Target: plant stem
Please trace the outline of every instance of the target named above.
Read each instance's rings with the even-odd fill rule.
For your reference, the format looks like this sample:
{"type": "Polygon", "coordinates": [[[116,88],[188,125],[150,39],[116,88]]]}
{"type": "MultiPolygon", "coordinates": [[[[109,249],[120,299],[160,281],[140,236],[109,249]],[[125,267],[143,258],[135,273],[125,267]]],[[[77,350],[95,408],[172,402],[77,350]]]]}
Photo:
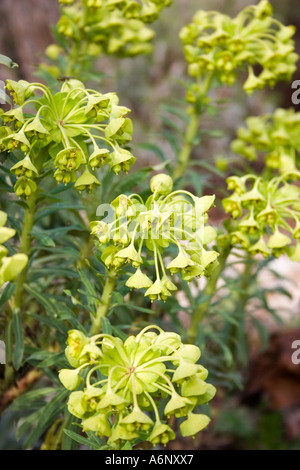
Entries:
{"type": "Polygon", "coordinates": [[[204,101],[211,85],[212,78],[212,74],[209,74],[206,78],[199,90],[198,95],[195,102],[194,107],[192,108],[190,120],[185,136],[184,143],[178,158],[178,162],[176,167],[174,168],[172,177],[175,180],[182,177],[188,165],[190,158],[194,145],[195,139],[197,135],[199,125],[199,121],[200,117],[203,112],[204,108],[204,101]]]}
{"type": "MultiPolygon", "coordinates": [[[[30,233],[33,227],[37,196],[35,192],[30,195],[27,201],[27,207],[25,210],[22,233],[20,239],[20,253],[26,254],[29,259],[30,251],[30,246],[31,238],[30,233]]],[[[23,297],[24,285],[27,273],[27,268],[24,268],[22,272],[18,276],[15,293],[10,304],[11,310],[11,314],[7,317],[6,334],[11,337],[11,333],[9,333],[9,329],[11,329],[12,316],[15,309],[19,307],[22,315],[22,309],[21,309],[23,297]]],[[[15,374],[12,358],[12,350],[8,348],[7,352],[5,372],[4,388],[6,389],[13,383],[15,374]]],[[[8,345],[8,338],[7,343],[8,345]]]]}
{"type": "Polygon", "coordinates": [[[211,276],[208,280],[206,286],[204,290],[204,296],[208,296],[207,300],[201,304],[199,306],[194,312],[191,321],[190,327],[188,331],[188,336],[190,341],[194,342],[197,336],[198,326],[201,322],[206,313],[211,301],[211,299],[215,292],[218,280],[225,266],[228,257],[230,252],[230,245],[229,247],[224,248],[219,257],[219,264],[213,271],[211,276]]]}
{"type": "MultiPolygon", "coordinates": [[[[20,239],[20,252],[26,254],[29,258],[30,252],[30,248],[31,238],[30,233],[33,227],[37,196],[36,191],[30,195],[27,201],[27,207],[25,211],[22,233],[20,239]]],[[[15,292],[13,302],[13,309],[21,307],[23,292],[23,286],[25,282],[27,271],[26,267],[20,274],[17,281],[16,291],[15,292]]]]}
{"type": "Polygon", "coordinates": [[[247,352],[242,351],[238,351],[238,347],[239,343],[246,345],[247,341],[245,327],[245,310],[249,297],[248,286],[252,284],[250,279],[252,274],[252,270],[254,262],[249,254],[246,260],[244,270],[241,278],[240,285],[238,300],[237,304],[238,306],[239,315],[238,320],[239,320],[238,324],[232,324],[230,327],[230,331],[228,337],[229,341],[228,346],[232,353],[233,357],[237,357],[239,362],[243,365],[247,364],[246,363],[246,358],[247,352]]]}
{"type": "Polygon", "coordinates": [[[102,323],[102,318],[106,316],[108,312],[113,291],[115,287],[116,281],[116,276],[115,272],[108,272],[107,278],[104,287],[101,299],[100,304],[97,310],[96,315],[93,320],[90,332],[94,335],[95,334],[99,333],[102,323]]]}

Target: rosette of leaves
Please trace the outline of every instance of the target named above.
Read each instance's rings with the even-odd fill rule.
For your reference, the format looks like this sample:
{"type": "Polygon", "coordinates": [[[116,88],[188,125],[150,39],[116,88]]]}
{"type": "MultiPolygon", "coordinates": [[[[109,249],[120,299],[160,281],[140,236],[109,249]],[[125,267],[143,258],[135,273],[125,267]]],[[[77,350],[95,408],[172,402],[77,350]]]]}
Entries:
{"type": "MultiPolygon", "coordinates": [[[[296,68],[298,57],[294,50],[294,42],[292,38],[295,32],[294,26],[285,26],[272,17],[272,5],[266,0],[262,0],[256,5],[251,5],[242,10],[235,18],[215,11],[200,11],[196,13],[191,24],[187,25],[181,30],[180,37],[184,45],[185,56],[189,66],[189,74],[199,82],[203,77],[212,76],[216,78],[220,84],[231,86],[235,83],[239,69],[248,69],[248,76],[243,89],[250,94],[257,89],[261,89],[267,86],[273,87],[277,82],[283,80],[289,81],[296,68]],[[259,66],[261,71],[255,74],[255,66],[259,66]]],[[[195,84],[191,87],[190,96],[191,100],[199,85],[195,84]]]]}
{"type": "Polygon", "coordinates": [[[28,258],[25,254],[19,253],[9,256],[8,249],[4,245],[5,241],[6,242],[14,236],[16,232],[14,229],[6,227],[5,225],[7,221],[7,215],[4,211],[0,211],[0,287],[6,282],[15,280],[19,274],[25,267],[28,261],[28,258]]]}
{"type": "Polygon", "coordinates": [[[240,245],[252,254],[260,253],[266,257],[272,255],[276,257],[286,253],[293,261],[300,261],[300,189],[295,180],[300,178],[300,172],[294,172],[275,177],[269,181],[255,175],[247,175],[242,177],[232,176],[227,179],[228,188],[234,191],[232,195],[222,201],[226,211],[235,219],[230,228],[231,243],[240,245]]]}
{"type": "Polygon", "coordinates": [[[267,167],[278,170],[281,174],[287,171],[293,171],[297,169],[297,165],[299,161],[300,143],[300,113],[295,111],[293,108],[289,109],[285,109],[277,108],[272,115],[271,113],[255,117],[249,117],[246,121],[246,127],[243,127],[238,130],[237,137],[232,143],[232,150],[248,159],[252,161],[262,156],[267,167]]]}
{"type": "Polygon", "coordinates": [[[183,344],[180,335],[170,332],[165,332],[159,327],[150,325],[142,330],[137,336],[130,336],[123,342],[120,338],[105,334],[98,334],[92,337],[88,337],[78,330],[69,330],[68,343],[65,353],[68,360],[73,369],[61,369],[58,375],[62,383],[71,393],[68,402],[68,408],[70,413],[80,419],[83,431],[92,432],[104,439],[109,449],[119,449],[129,442],[132,446],[141,441],[149,441],[154,445],[161,443],[165,445],[171,440],[175,439],[175,433],[167,422],[170,417],[181,418],[180,431],[183,436],[194,436],[209,424],[210,419],[206,414],[195,412],[196,407],[211,400],[217,391],[214,386],[206,382],[208,371],[198,363],[201,351],[196,345],[183,344]]]}
{"type": "Polygon", "coordinates": [[[117,94],[113,93],[102,94],[94,90],[86,89],[82,83],[76,80],[70,80],[62,85],[61,90],[55,94],[45,85],[38,83],[30,83],[23,80],[17,81],[7,80],[6,88],[13,97],[15,105],[0,116],[3,124],[0,128],[0,150],[14,153],[20,160],[9,169],[17,178],[15,189],[17,196],[29,196],[36,191],[38,178],[45,170],[53,169],[53,175],[57,182],[67,184],[73,182],[76,188],[81,191],[85,189],[89,191],[100,182],[95,171],[107,163],[116,174],[122,171],[127,172],[135,160],[131,153],[123,148],[132,139],[132,122],[126,115],[131,111],[123,106],[119,106],[117,94]]]}
{"type": "Polygon", "coordinates": [[[217,262],[218,252],[207,249],[207,245],[215,239],[216,233],[214,228],[206,224],[208,218],[207,211],[214,203],[214,196],[197,197],[187,191],[180,190],[172,192],[173,182],[170,176],[163,174],[158,174],[151,179],[150,186],[152,193],[145,203],[139,195],[121,195],[110,204],[110,219],[91,222],[92,234],[96,236],[100,245],[107,245],[103,251],[102,259],[107,269],[118,272],[128,264],[135,268],[135,272],[127,280],[126,285],[131,289],[146,289],[145,295],[152,300],[159,299],[165,301],[177,288],[169,276],[180,272],[183,279],[189,282],[195,278],[210,274],[217,262]],[[144,257],[153,257],[155,268],[155,280],[150,279],[143,270],[144,257]],[[165,257],[170,255],[167,250],[171,245],[176,246],[177,255],[166,262],[165,257]]]}

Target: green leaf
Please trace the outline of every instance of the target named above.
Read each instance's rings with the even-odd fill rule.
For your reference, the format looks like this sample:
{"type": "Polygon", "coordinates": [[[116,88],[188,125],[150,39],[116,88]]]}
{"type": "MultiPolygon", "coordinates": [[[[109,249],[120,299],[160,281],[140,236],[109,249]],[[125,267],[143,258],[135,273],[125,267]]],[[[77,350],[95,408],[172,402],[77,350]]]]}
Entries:
{"type": "Polygon", "coordinates": [[[50,247],[52,246],[53,248],[55,245],[55,243],[52,238],[47,235],[42,231],[38,229],[35,229],[31,230],[31,232],[32,236],[37,239],[44,245],[50,247]]]}
{"type": "Polygon", "coordinates": [[[137,144],[137,148],[139,148],[147,150],[152,152],[157,156],[158,156],[160,160],[165,161],[167,161],[167,159],[164,154],[164,153],[160,147],[158,145],[149,143],[140,143],[142,144],[137,144]]]}
{"type": "Polygon", "coordinates": [[[102,330],[104,334],[112,335],[112,327],[108,319],[109,318],[103,317],[101,321],[102,321],[102,330]]]}
{"type": "Polygon", "coordinates": [[[36,425],[27,437],[26,441],[24,443],[24,448],[30,448],[34,444],[57,417],[62,411],[65,405],[65,400],[69,394],[69,391],[60,389],[51,401],[46,404],[43,408],[36,425]]]}
{"type": "Polygon", "coordinates": [[[12,404],[10,405],[9,409],[13,411],[25,410],[33,407],[35,401],[53,394],[54,389],[51,387],[45,387],[36,390],[32,390],[16,398],[12,404]]]}
{"type": "Polygon", "coordinates": [[[79,430],[78,425],[78,424],[80,420],[74,416],[69,413],[67,406],[66,405],[64,412],[65,419],[64,422],[64,434],[62,438],[62,445],[61,449],[64,450],[77,450],[78,448],[76,441],[69,436],[67,435],[66,431],[74,432],[77,436],[76,430],[79,430]]]}
{"type": "Polygon", "coordinates": [[[0,64],[10,68],[12,68],[19,67],[17,66],[19,65],[14,62],[8,57],[4,55],[0,54],[0,64]]]}
{"type": "Polygon", "coordinates": [[[11,283],[8,283],[3,290],[0,297],[0,307],[4,305],[11,297],[13,294],[15,290],[15,284],[11,283]]]}
{"type": "Polygon", "coordinates": [[[83,270],[78,270],[78,272],[87,292],[88,295],[86,295],[87,301],[91,311],[96,312],[98,303],[96,300],[98,296],[93,284],[92,283],[86,274],[83,270]]]}
{"type": "Polygon", "coordinates": [[[16,309],[13,313],[13,329],[15,341],[15,347],[13,353],[13,363],[16,370],[18,370],[20,367],[22,363],[24,352],[24,339],[22,323],[21,314],[20,309],[16,309]]]}
{"type": "Polygon", "coordinates": [[[24,287],[26,291],[30,294],[42,305],[43,305],[47,312],[55,315],[56,311],[56,310],[52,303],[42,294],[32,287],[26,284],[24,284],[24,287]]]}
{"type": "Polygon", "coordinates": [[[95,450],[99,450],[100,449],[99,446],[91,442],[89,438],[88,440],[87,438],[80,435],[73,431],[66,429],[64,431],[65,434],[78,443],[89,447],[95,450]]]}

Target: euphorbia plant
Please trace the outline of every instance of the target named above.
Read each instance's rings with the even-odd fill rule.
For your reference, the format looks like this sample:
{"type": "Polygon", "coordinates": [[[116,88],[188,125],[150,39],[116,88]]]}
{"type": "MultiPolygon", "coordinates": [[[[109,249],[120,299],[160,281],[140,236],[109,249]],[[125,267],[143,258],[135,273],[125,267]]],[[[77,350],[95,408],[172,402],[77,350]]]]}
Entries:
{"type": "MultiPolygon", "coordinates": [[[[207,315],[213,308],[212,300],[230,255],[242,249],[245,266],[240,292],[233,292],[230,301],[237,304],[244,315],[247,303],[247,282],[258,253],[268,257],[287,253],[294,261],[299,261],[299,195],[296,151],[298,142],[289,147],[288,140],[298,116],[288,111],[275,111],[273,122],[270,115],[246,121],[249,129],[240,130],[232,147],[235,151],[253,160],[257,156],[256,149],[266,155],[267,166],[280,170],[281,175],[271,175],[268,168],[260,175],[250,174],[227,177],[228,189],[234,193],[222,200],[223,207],[231,217],[216,230],[208,220],[211,207],[219,203],[213,191],[206,195],[182,186],[198,136],[200,116],[211,106],[209,92],[220,86],[231,86],[239,79],[239,69],[248,70],[248,77],[243,87],[247,94],[290,78],[296,68],[297,55],[294,51],[293,27],[285,26],[273,17],[271,4],[264,0],[246,8],[234,18],[217,12],[198,12],[190,25],[184,27],[180,34],[188,67],[186,126],[175,163],[170,170],[145,170],[143,177],[149,176],[149,185],[143,185],[134,166],[129,176],[125,175],[136,161],[134,145],[130,146],[133,128],[128,108],[120,105],[117,95],[90,88],[75,78],[67,78],[59,90],[43,84],[9,80],[6,87],[15,103],[1,114],[0,149],[6,159],[3,168],[7,176],[10,199],[24,210],[23,221],[12,220],[21,235],[20,253],[3,259],[3,282],[12,281],[17,272],[8,277],[6,267],[17,256],[24,261],[17,268],[29,263],[16,280],[16,289],[5,286],[3,301],[7,306],[7,336],[12,343],[10,309],[23,313],[15,324],[15,350],[25,353],[25,362],[43,371],[53,385],[29,396],[28,403],[55,390],[56,396],[42,408],[39,403],[21,429],[27,436],[24,447],[30,447],[46,431],[43,448],[73,448],[77,442],[99,449],[141,448],[145,440],[154,445],[165,445],[176,437],[177,428],[184,437],[193,436],[206,427],[211,420],[201,406],[214,398],[215,386],[204,382],[210,369],[198,364],[200,349],[204,350],[204,360],[215,364],[210,372],[216,383],[223,358],[206,348],[200,334],[202,325],[207,322],[210,335],[228,358],[237,343],[237,320],[221,310],[216,324],[207,315]],[[190,319],[187,328],[179,323],[177,291],[182,289],[188,295],[190,319]],[[19,331],[26,325],[30,332],[23,343],[19,331]],[[284,171],[284,155],[290,158],[289,172],[284,171]],[[201,276],[206,280],[203,292],[197,281],[201,276]],[[44,333],[32,340],[35,329],[44,333]],[[196,299],[189,285],[196,287],[196,299]],[[174,323],[165,320],[168,312],[174,323]],[[223,330],[220,317],[227,321],[223,330]],[[69,211],[62,217],[59,210],[69,211]],[[256,65],[262,70],[256,76],[256,65]],[[217,336],[225,330],[224,339],[217,336]]],[[[60,46],[51,45],[46,52],[54,67],[49,72],[84,75],[100,52],[125,57],[147,52],[152,32],[144,25],[158,18],[160,10],[172,2],[61,0],[62,14],[58,24],[60,46]]],[[[21,361],[12,360],[3,389],[11,385],[21,361]]],[[[23,401],[21,396],[12,407],[23,401]]]]}

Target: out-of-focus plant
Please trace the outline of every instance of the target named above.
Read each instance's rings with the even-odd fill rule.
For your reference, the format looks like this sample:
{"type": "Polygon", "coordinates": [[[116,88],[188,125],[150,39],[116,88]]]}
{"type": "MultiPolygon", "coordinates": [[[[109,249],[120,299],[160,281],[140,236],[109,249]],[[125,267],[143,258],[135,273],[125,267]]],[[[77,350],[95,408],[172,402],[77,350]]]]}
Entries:
{"type": "Polygon", "coordinates": [[[98,58],[100,54],[107,54],[119,57],[130,57],[142,54],[148,53],[153,49],[150,42],[154,35],[154,31],[146,25],[156,20],[161,10],[172,3],[172,0],[133,0],[71,0],[59,0],[61,5],[61,16],[57,25],[57,33],[62,46],[54,44],[47,47],[46,54],[52,65],[43,64],[43,69],[58,77],[61,73],[69,75],[79,75],[81,71],[98,58]]]}
{"type": "Polygon", "coordinates": [[[249,160],[254,161],[261,157],[268,168],[279,171],[281,173],[296,170],[299,165],[300,135],[300,114],[293,109],[279,109],[275,110],[273,114],[267,114],[259,116],[252,116],[246,119],[246,127],[239,128],[237,132],[237,138],[232,143],[231,147],[234,152],[243,156],[249,160]]]}
{"type": "Polygon", "coordinates": [[[299,178],[299,173],[285,173],[284,175],[267,180],[255,175],[228,177],[228,188],[234,191],[230,197],[223,199],[224,208],[236,221],[233,226],[230,235],[232,243],[241,245],[252,254],[259,253],[266,257],[272,255],[277,257],[285,253],[289,254],[291,259],[295,261],[300,261],[299,253],[300,201],[299,202],[300,190],[297,185],[289,182],[291,176],[299,178]],[[298,243],[292,248],[292,238],[298,243]]]}

